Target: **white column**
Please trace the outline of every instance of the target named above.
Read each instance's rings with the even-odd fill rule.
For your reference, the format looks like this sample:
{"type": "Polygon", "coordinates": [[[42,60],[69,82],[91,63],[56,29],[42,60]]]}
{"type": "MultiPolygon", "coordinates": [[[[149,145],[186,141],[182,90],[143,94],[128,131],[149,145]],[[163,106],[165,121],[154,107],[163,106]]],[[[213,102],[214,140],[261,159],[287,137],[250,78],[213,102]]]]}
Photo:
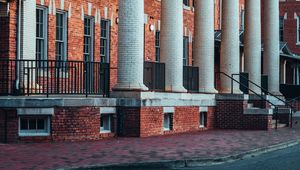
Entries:
{"type": "Polygon", "coordinates": [[[264,70],[264,74],[268,75],[268,90],[272,93],[278,95],[282,95],[279,91],[279,69],[280,65],[279,46],[279,0],[264,0],[264,58],[263,56],[264,62],[264,66],[263,64],[264,70]]]}
{"type": "MultiPolygon", "coordinates": [[[[240,73],[240,52],[239,29],[239,0],[223,0],[222,5],[222,33],[221,46],[220,71],[225,73],[229,75],[236,74],[240,73]]],[[[221,75],[221,86],[220,93],[231,93],[231,80],[223,75],[221,75]]],[[[242,93],[239,89],[239,84],[234,82],[233,91],[235,93],[242,93]]],[[[238,76],[235,76],[235,79],[239,80],[238,76]]]]}
{"type": "Polygon", "coordinates": [[[286,65],[287,61],[285,60],[283,60],[281,64],[281,70],[280,68],[281,72],[281,82],[282,84],[286,84],[286,65]]]}
{"type": "Polygon", "coordinates": [[[161,3],[161,60],[165,63],[166,87],[166,91],[181,92],[186,92],[186,90],[183,86],[183,4],[181,0],[162,0],[161,3]]]}
{"type": "MultiPolygon", "coordinates": [[[[35,60],[36,58],[36,5],[36,1],[34,0],[27,0],[25,1],[20,1],[22,9],[21,15],[21,19],[20,42],[20,59],[26,60],[35,60]]],[[[36,71],[33,69],[25,75],[20,77],[20,82],[22,87],[24,83],[23,88],[27,90],[28,89],[33,90],[33,91],[38,88],[37,84],[36,83],[36,71]]],[[[28,66],[33,68],[37,65],[36,64],[35,62],[30,62],[28,61],[28,62],[21,64],[20,74],[24,74],[24,70],[23,67],[25,67],[27,63],[29,65],[28,66]]],[[[26,90],[25,93],[27,92],[26,90]]]]}
{"type": "Polygon", "coordinates": [[[118,43],[118,73],[117,84],[114,88],[114,90],[147,90],[147,87],[143,83],[143,79],[144,61],[143,57],[144,45],[144,1],[138,0],[120,0],[119,3],[119,23],[118,34],[119,38],[118,43]]]}
{"type": "MultiPolygon", "coordinates": [[[[261,1],[259,0],[246,0],[245,3],[245,44],[244,48],[245,58],[245,72],[249,73],[249,79],[258,85],[261,86],[261,1]]],[[[258,87],[250,83],[249,86],[250,89],[255,91],[255,92],[259,93],[262,91],[258,87]]]]}
{"type": "Polygon", "coordinates": [[[194,59],[195,66],[199,67],[199,92],[210,93],[217,93],[214,87],[214,0],[195,0],[195,18],[194,23],[195,27],[194,52],[195,52],[194,59]]]}

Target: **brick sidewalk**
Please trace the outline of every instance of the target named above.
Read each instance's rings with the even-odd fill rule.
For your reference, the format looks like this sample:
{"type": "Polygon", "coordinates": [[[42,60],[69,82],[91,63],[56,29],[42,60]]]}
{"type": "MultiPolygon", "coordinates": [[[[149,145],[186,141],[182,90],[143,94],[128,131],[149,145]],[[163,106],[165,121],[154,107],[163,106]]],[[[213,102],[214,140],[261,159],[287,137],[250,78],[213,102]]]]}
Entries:
{"type": "Polygon", "coordinates": [[[0,144],[0,169],[43,169],[92,165],[100,164],[105,165],[111,164],[126,163],[149,162],[167,160],[175,160],[197,158],[213,158],[231,155],[255,149],[293,140],[300,139],[300,129],[289,129],[287,128],[276,131],[254,131],[216,130],[196,133],[167,136],[144,138],[122,138],[90,142],[62,143],[25,144],[0,144]]]}

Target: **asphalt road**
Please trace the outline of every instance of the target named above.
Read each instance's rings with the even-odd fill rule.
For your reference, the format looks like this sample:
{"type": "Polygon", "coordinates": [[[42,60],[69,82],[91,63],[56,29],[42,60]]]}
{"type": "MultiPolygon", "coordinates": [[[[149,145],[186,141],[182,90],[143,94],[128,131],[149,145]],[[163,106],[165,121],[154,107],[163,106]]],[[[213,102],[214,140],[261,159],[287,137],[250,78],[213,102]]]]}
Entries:
{"type": "Polygon", "coordinates": [[[218,165],[208,166],[198,167],[179,169],[177,170],[300,170],[300,145],[298,145],[285,149],[276,151],[263,154],[251,158],[247,158],[242,160],[238,160],[230,163],[226,163],[218,165]]]}

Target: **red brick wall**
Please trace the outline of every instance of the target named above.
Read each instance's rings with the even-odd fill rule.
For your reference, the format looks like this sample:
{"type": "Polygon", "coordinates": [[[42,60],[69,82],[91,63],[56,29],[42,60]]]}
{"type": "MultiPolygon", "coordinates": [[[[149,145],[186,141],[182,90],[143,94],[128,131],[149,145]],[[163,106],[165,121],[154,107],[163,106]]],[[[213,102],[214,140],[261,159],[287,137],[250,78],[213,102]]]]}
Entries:
{"type": "Polygon", "coordinates": [[[5,142],[5,130],[4,132],[5,126],[5,114],[7,114],[7,132],[6,136],[7,142],[16,142],[18,138],[18,123],[17,114],[15,109],[0,109],[0,142],[5,142]]]}
{"type": "MultiPolygon", "coordinates": [[[[7,128],[8,126],[8,131],[7,135],[8,142],[38,142],[61,141],[73,141],[96,140],[104,138],[114,137],[116,133],[110,133],[100,134],[100,113],[99,108],[89,107],[71,107],[69,108],[55,108],[55,114],[51,118],[51,132],[50,136],[40,137],[18,137],[18,117],[15,109],[13,110],[0,110],[0,142],[4,142],[4,125],[4,114],[7,113],[8,117],[7,128]]],[[[117,117],[113,115],[112,126],[112,132],[115,132],[117,128],[117,117]]]]}
{"type": "Polygon", "coordinates": [[[215,112],[216,128],[225,129],[237,129],[258,130],[268,130],[272,128],[272,115],[245,115],[244,116],[243,111],[247,106],[248,101],[233,101],[227,100],[229,101],[217,101],[216,111],[215,112]]]}
{"type": "Polygon", "coordinates": [[[287,18],[288,19],[284,20],[284,41],[288,42],[288,44],[291,50],[295,53],[300,54],[300,46],[296,44],[297,42],[297,21],[298,20],[294,19],[294,13],[296,13],[298,17],[299,15],[300,17],[300,2],[298,2],[294,0],[288,0],[288,2],[281,2],[280,5],[280,16],[282,16],[283,17],[286,12],[287,14],[287,18]]]}
{"type": "Polygon", "coordinates": [[[208,116],[208,128],[199,128],[200,123],[199,120],[200,118],[199,107],[188,106],[190,107],[175,107],[175,111],[173,114],[173,130],[169,131],[163,131],[163,123],[164,115],[162,107],[149,107],[135,108],[125,107],[119,108],[119,114],[120,112],[119,118],[123,121],[122,132],[119,136],[134,136],[145,137],[179,133],[188,132],[211,129],[214,127],[214,109],[209,107],[208,116]]]}

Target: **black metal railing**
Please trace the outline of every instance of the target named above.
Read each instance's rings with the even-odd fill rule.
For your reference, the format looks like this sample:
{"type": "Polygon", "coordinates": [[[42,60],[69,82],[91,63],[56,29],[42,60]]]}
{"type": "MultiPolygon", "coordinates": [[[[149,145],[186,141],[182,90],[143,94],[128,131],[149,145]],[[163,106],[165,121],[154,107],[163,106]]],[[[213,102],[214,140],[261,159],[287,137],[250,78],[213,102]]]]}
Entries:
{"type": "MultiPolygon", "coordinates": [[[[279,106],[276,104],[265,98],[262,93],[260,94],[259,94],[253,90],[243,84],[239,81],[235,79],[234,80],[234,75],[239,75],[244,79],[246,79],[246,77],[243,77],[243,75],[237,74],[232,74],[231,76],[223,72],[218,72],[215,74],[223,75],[228,78],[231,79],[231,90],[233,94],[233,83],[235,82],[247,89],[254,94],[259,97],[264,101],[269,103],[270,104],[274,107],[275,115],[275,129],[277,129],[278,125],[278,119],[279,115],[278,108],[279,106]]],[[[295,111],[294,107],[287,102],[275,95],[271,93],[266,89],[258,85],[252,81],[248,79],[247,79],[248,83],[249,83],[255,86],[261,90],[262,91],[267,92],[264,94],[267,94],[275,98],[283,103],[284,103],[285,106],[290,108],[290,126],[292,129],[293,115],[293,114],[295,111]]]]}
{"type": "Polygon", "coordinates": [[[150,89],[148,90],[159,91],[165,91],[165,63],[151,62],[146,61],[148,62],[144,62],[144,84],[150,89]]]}
{"type": "Polygon", "coordinates": [[[41,60],[0,60],[0,95],[46,95],[47,97],[50,95],[91,95],[102,95],[106,97],[109,96],[109,81],[110,83],[109,74],[109,63],[74,61],[41,60]]]}
{"type": "Polygon", "coordinates": [[[183,85],[185,88],[186,89],[190,92],[198,92],[199,90],[199,68],[197,67],[188,66],[184,66],[183,69],[183,85]]]}

